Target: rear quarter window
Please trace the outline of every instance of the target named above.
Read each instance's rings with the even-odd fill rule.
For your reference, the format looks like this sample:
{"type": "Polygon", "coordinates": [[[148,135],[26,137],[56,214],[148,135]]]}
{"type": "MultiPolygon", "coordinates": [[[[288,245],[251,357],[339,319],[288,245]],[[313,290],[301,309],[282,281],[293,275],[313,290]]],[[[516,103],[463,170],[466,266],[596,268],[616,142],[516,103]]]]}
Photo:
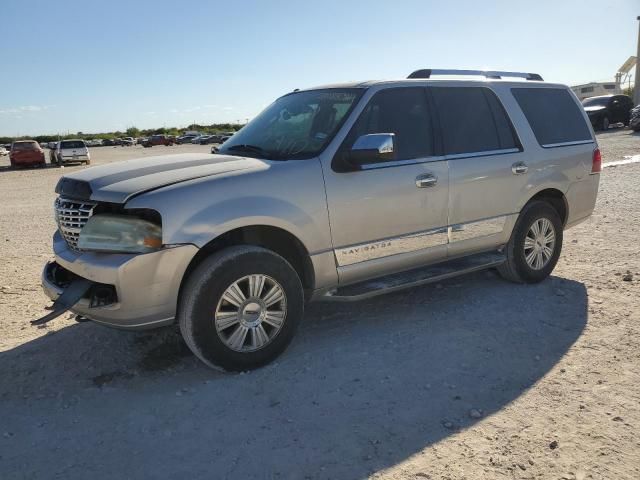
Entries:
{"type": "Polygon", "coordinates": [[[534,133],[539,144],[544,147],[554,146],[560,144],[592,141],[591,132],[584,118],[580,107],[566,89],[554,88],[513,88],[512,93],[523,112],[534,133]]]}

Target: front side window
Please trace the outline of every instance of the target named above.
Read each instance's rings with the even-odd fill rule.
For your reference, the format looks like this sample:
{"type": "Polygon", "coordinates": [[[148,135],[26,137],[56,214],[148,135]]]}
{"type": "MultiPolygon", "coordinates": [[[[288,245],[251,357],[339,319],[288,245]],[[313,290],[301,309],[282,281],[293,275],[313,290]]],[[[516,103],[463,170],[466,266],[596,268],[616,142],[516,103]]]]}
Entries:
{"type": "MultiPolygon", "coordinates": [[[[559,144],[588,141],[592,140],[591,133],[581,110],[570,93],[566,89],[552,88],[513,88],[512,92],[532,129],[537,140],[541,146],[555,146],[559,144]]],[[[597,97],[582,101],[583,107],[594,106],[606,106],[610,97],[597,97]]]]}
{"type": "Polygon", "coordinates": [[[421,87],[409,87],[407,88],[396,88],[383,90],[375,94],[368,103],[350,132],[345,142],[346,148],[351,148],[358,138],[363,135],[379,133],[395,133],[395,146],[396,160],[406,160],[434,156],[434,149],[431,116],[427,104],[425,89],[421,87]]]}
{"type": "Polygon", "coordinates": [[[445,153],[449,155],[467,154],[518,148],[518,142],[513,132],[513,128],[502,106],[493,92],[487,88],[479,87],[433,87],[431,89],[440,120],[445,153]]]}
{"type": "Polygon", "coordinates": [[[279,160],[311,158],[320,154],[334,136],[361,95],[364,90],[356,88],[341,89],[337,88],[297,92],[283,96],[277,100],[223,144],[218,151],[222,154],[239,155],[279,160]]]}

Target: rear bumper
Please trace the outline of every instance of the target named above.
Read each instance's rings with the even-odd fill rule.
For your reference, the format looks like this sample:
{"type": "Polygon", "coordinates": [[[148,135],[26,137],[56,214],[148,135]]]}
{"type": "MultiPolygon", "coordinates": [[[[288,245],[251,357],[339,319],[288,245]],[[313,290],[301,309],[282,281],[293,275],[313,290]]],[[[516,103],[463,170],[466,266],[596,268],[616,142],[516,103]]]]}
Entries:
{"type": "Polygon", "coordinates": [[[185,270],[198,249],[192,245],[183,245],[146,254],[111,254],[86,252],[80,253],[69,249],[63,238],[56,232],[54,239],[55,262],[47,263],[42,274],[42,286],[45,293],[52,300],[57,299],[64,290],[50,274],[56,264],[73,274],[87,279],[95,283],[115,287],[116,302],[103,306],[91,307],[90,298],[83,298],[71,308],[72,312],[99,323],[118,328],[135,330],[159,327],[173,323],[176,313],[179,289],[185,270]]]}
{"type": "Polygon", "coordinates": [[[90,157],[86,155],[79,155],[74,157],[70,156],[64,156],[60,157],[63,163],[64,163],[85,162],[90,160],[90,157]]]}
{"type": "Polygon", "coordinates": [[[565,229],[571,228],[585,220],[591,215],[595,207],[599,185],[600,178],[600,174],[588,174],[583,180],[572,183],[566,193],[566,198],[568,206],[568,217],[565,225],[565,229]]]}
{"type": "Polygon", "coordinates": [[[24,159],[18,159],[10,157],[10,161],[11,165],[16,166],[27,166],[42,165],[46,164],[44,156],[40,157],[35,157],[24,159]]]}

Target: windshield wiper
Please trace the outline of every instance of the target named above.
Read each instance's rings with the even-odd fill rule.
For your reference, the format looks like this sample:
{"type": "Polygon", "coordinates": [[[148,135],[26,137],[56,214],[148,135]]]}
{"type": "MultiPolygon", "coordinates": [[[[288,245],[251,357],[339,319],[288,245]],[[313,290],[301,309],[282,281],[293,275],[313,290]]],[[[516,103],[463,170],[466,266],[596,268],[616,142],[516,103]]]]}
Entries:
{"type": "Polygon", "coordinates": [[[228,147],[227,151],[241,151],[254,153],[262,156],[270,160],[271,155],[268,151],[258,146],[247,144],[239,144],[228,147]]]}

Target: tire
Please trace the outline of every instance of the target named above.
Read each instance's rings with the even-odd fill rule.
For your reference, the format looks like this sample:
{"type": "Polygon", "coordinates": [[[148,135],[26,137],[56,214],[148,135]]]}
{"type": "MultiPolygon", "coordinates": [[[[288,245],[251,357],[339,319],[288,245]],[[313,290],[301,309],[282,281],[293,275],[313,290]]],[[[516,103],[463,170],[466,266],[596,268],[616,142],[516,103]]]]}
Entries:
{"type": "Polygon", "coordinates": [[[85,163],[86,165],[90,165],[91,163],[91,161],[90,160],[86,160],[85,163]]]}
{"type": "MultiPolygon", "coordinates": [[[[517,221],[509,241],[505,248],[506,262],[498,267],[498,271],[504,279],[517,283],[539,283],[550,275],[558,261],[562,249],[563,233],[563,225],[557,210],[544,201],[535,201],[525,206],[517,221]],[[547,226],[553,230],[553,245],[548,244],[544,245],[552,250],[548,255],[547,250],[541,247],[541,242],[532,241],[534,223],[546,229],[547,226]],[[535,252],[540,252],[544,263],[536,265],[540,256],[535,252]],[[535,256],[531,259],[531,253],[535,256]]],[[[536,238],[542,241],[544,234],[536,238]]]]}
{"type": "Polygon", "coordinates": [[[601,118],[600,123],[600,125],[599,126],[601,131],[607,131],[610,125],[610,123],[609,119],[607,115],[605,115],[601,118]]]}
{"type": "Polygon", "coordinates": [[[304,310],[304,301],[302,284],[295,270],[284,258],[269,250],[254,246],[237,246],[227,248],[208,257],[190,274],[182,290],[178,311],[178,322],[183,338],[191,350],[198,358],[211,367],[231,371],[242,371],[257,368],[271,362],[284,351],[292,339],[303,316],[304,310]],[[255,282],[253,296],[251,294],[251,280],[263,278],[263,283],[255,282]],[[228,298],[236,303],[229,303],[228,298]]]}

